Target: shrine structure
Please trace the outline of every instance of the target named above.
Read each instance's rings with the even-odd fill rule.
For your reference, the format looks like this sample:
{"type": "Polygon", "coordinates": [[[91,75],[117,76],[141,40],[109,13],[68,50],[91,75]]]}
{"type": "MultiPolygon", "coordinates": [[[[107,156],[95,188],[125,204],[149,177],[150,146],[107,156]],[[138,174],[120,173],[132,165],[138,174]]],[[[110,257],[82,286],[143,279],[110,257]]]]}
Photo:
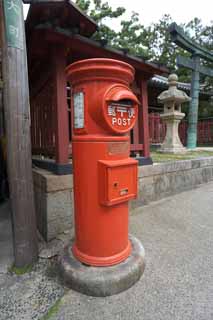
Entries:
{"type": "Polygon", "coordinates": [[[168,74],[168,70],[164,67],[146,61],[142,58],[129,55],[125,50],[121,51],[109,48],[104,40],[98,42],[91,39],[92,35],[97,31],[97,27],[96,23],[83,13],[70,1],[36,1],[36,3],[31,4],[26,22],[26,33],[28,53],[31,109],[32,125],[32,147],[34,158],[34,163],[38,166],[51,170],[57,174],[68,174],[72,171],[70,161],[72,153],[71,143],[72,139],[71,118],[71,113],[70,90],[72,90],[66,82],[65,67],[69,64],[81,60],[91,58],[111,58],[126,62],[133,66],[136,71],[135,81],[133,84],[133,90],[140,102],[137,122],[134,128],[130,133],[131,141],[131,155],[135,157],[139,160],[139,164],[148,164],[152,163],[150,156],[149,145],[148,110],[147,84],[149,79],[155,74],[168,74]]]}
{"type": "Polygon", "coordinates": [[[188,37],[187,37],[183,31],[175,22],[170,25],[169,31],[171,35],[171,40],[179,46],[192,54],[191,58],[187,58],[182,56],[177,56],[177,65],[183,67],[187,68],[192,70],[191,91],[191,100],[189,110],[188,123],[187,144],[187,148],[192,149],[196,148],[197,144],[197,132],[198,112],[199,102],[200,80],[200,73],[206,76],[213,77],[213,69],[205,67],[201,63],[201,59],[213,63],[213,53],[197,44],[188,37]]]}

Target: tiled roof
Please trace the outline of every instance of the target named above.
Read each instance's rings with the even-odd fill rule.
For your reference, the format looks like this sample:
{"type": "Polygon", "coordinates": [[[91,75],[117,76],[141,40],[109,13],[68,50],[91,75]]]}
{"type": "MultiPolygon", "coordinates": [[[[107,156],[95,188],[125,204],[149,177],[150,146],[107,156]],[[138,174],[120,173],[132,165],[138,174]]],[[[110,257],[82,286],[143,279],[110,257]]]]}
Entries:
{"type": "MultiPolygon", "coordinates": [[[[150,79],[149,83],[151,86],[155,86],[163,88],[167,88],[168,86],[168,79],[169,78],[158,75],[156,75],[150,79]]],[[[191,85],[190,83],[178,82],[178,88],[183,90],[190,91],[191,87],[191,85]]],[[[211,95],[213,94],[212,92],[208,92],[204,90],[205,86],[205,84],[200,84],[200,90],[204,93],[211,95]]]]}

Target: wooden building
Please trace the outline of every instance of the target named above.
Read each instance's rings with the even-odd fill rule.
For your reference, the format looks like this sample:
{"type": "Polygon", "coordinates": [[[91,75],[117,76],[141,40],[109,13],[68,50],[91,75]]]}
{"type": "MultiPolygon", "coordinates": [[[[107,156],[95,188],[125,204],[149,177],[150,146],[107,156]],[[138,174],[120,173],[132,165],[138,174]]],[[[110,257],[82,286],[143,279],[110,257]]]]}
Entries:
{"type": "Polygon", "coordinates": [[[26,22],[26,34],[27,40],[29,75],[31,108],[32,130],[32,149],[36,165],[49,169],[58,174],[65,174],[70,173],[71,169],[70,160],[72,151],[71,146],[72,135],[71,120],[70,92],[66,82],[65,67],[69,64],[83,59],[94,58],[110,58],[124,61],[132,65],[135,69],[135,81],[133,88],[141,103],[137,125],[136,125],[131,134],[131,152],[133,156],[139,157],[140,163],[151,163],[149,148],[148,109],[147,82],[155,74],[164,74],[168,72],[166,68],[147,62],[140,58],[128,55],[126,52],[120,51],[107,47],[105,41],[97,42],[91,39],[92,35],[97,31],[97,25],[87,16],[80,11],[71,1],[59,0],[33,4],[31,5],[26,22]]]}
{"type": "MultiPolygon", "coordinates": [[[[33,159],[35,164],[62,176],[58,177],[54,174],[48,174],[41,170],[33,169],[37,225],[41,233],[46,240],[53,239],[56,235],[72,225],[71,183],[70,177],[65,176],[72,171],[71,162],[72,153],[71,146],[72,137],[71,120],[70,89],[66,80],[65,69],[68,64],[82,59],[103,57],[121,60],[130,64],[135,68],[136,73],[133,88],[141,102],[137,124],[131,134],[131,150],[132,156],[137,156],[141,163],[150,163],[149,146],[148,113],[147,84],[149,79],[155,74],[164,74],[168,70],[154,64],[146,62],[142,59],[128,55],[126,52],[115,50],[106,46],[105,41],[97,42],[91,39],[92,35],[96,32],[97,26],[91,19],[83,14],[71,1],[59,0],[37,2],[31,5],[25,26],[26,32],[29,78],[31,117],[31,135],[33,159]],[[53,180],[58,182],[53,187],[59,186],[52,194],[47,188],[53,180]],[[61,203],[63,198],[63,206],[57,207],[57,203],[61,203]],[[67,186],[66,190],[61,191],[61,186],[67,186]],[[64,198],[68,199],[65,204],[64,198]]],[[[27,210],[20,212],[20,219],[27,210]]],[[[14,219],[13,225],[18,226],[14,219]]]]}

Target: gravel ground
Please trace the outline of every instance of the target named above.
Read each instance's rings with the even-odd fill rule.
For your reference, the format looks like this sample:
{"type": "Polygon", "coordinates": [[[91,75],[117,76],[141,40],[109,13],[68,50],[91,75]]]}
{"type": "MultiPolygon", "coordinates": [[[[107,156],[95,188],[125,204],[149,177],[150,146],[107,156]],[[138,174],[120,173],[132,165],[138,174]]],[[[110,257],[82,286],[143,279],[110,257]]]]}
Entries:
{"type": "Polygon", "coordinates": [[[49,319],[54,320],[113,320],[117,319],[124,320],[209,320],[213,320],[213,211],[213,182],[193,190],[182,193],[136,210],[131,219],[131,232],[142,241],[146,252],[146,267],[144,275],[139,282],[127,291],[117,295],[105,298],[93,298],[70,290],[62,299],[59,311],[49,319]]]}
{"type": "Polygon", "coordinates": [[[41,259],[34,267],[32,271],[23,275],[19,276],[9,273],[0,275],[0,320],[32,320],[41,319],[43,315],[45,315],[50,307],[64,294],[64,289],[57,278],[55,270],[55,265],[52,260],[45,259],[41,259]]]}

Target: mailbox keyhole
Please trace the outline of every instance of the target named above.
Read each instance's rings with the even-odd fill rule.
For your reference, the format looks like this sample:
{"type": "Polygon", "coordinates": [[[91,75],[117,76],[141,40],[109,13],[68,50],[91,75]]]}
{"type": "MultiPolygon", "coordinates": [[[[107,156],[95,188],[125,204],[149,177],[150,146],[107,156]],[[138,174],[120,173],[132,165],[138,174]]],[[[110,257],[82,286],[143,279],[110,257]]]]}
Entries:
{"type": "Polygon", "coordinates": [[[116,188],[118,187],[118,182],[114,182],[113,186],[116,188]]]}

